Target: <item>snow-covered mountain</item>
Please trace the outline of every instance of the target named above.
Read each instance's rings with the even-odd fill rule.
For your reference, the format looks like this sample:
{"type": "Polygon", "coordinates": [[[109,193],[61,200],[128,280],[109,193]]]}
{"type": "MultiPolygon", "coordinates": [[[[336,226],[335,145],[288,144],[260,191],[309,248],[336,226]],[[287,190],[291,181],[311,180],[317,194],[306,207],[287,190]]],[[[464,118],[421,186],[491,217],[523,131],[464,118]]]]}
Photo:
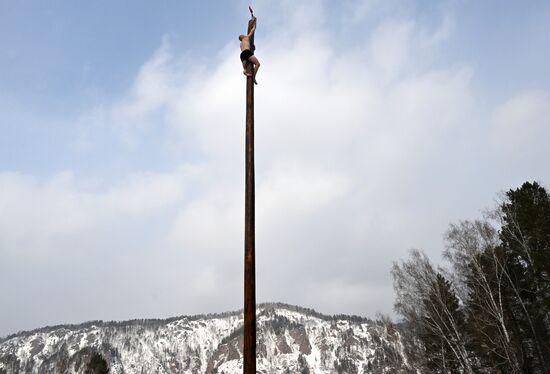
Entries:
{"type": "MultiPolygon", "coordinates": [[[[95,321],[77,325],[68,325],[49,327],[13,335],[0,341],[0,373],[84,373],[93,357],[99,353],[107,363],[110,373],[200,373],[233,374],[242,373],[243,318],[240,311],[213,315],[171,318],[166,320],[136,320],[121,322],[107,322],[95,321]]],[[[309,309],[283,304],[270,304],[258,305],[257,358],[258,373],[404,373],[408,371],[399,332],[391,324],[350,316],[326,316],[309,309]]]]}

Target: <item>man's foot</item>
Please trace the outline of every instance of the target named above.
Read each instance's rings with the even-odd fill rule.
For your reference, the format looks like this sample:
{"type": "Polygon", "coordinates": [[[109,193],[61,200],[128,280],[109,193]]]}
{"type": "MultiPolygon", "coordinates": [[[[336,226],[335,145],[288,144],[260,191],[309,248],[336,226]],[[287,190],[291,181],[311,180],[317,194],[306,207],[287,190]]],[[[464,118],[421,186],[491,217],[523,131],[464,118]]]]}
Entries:
{"type": "Polygon", "coordinates": [[[255,85],[259,85],[258,84],[255,78],[254,77],[254,81],[253,79],[255,85]]]}

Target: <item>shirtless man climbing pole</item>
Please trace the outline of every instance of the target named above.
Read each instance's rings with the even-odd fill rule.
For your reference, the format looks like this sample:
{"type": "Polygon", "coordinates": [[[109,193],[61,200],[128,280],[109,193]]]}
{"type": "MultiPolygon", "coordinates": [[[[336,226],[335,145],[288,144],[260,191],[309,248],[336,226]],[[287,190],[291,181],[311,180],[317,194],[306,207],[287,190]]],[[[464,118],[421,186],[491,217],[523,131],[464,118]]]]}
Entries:
{"type": "Polygon", "coordinates": [[[243,73],[247,76],[252,76],[255,84],[257,84],[256,79],[256,75],[258,70],[260,66],[260,63],[254,54],[250,44],[250,37],[255,33],[256,26],[254,25],[251,29],[248,35],[240,35],[239,40],[241,41],[240,46],[241,51],[240,58],[242,62],[243,68],[243,73]],[[251,63],[253,67],[253,74],[247,73],[246,69],[247,63],[251,63]]]}

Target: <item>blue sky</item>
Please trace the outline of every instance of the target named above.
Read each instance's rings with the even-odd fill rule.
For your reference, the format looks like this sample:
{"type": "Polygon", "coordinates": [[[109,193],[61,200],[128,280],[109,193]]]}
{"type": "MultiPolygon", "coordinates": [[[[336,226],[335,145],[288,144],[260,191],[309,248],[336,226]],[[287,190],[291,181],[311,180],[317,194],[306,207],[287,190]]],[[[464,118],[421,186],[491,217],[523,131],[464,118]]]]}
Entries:
{"type": "MultiPolygon", "coordinates": [[[[173,49],[212,68],[219,48],[227,43],[236,31],[235,26],[244,23],[248,13],[242,11],[244,2],[175,2],[159,4],[148,2],[117,2],[69,3],[60,1],[49,3],[2,4],[0,41],[2,58],[0,62],[1,75],[3,121],[10,130],[4,134],[1,150],[3,169],[25,171],[41,175],[69,167],[79,170],[84,162],[101,168],[106,158],[75,156],[70,146],[76,136],[74,123],[89,108],[115,100],[127,91],[141,66],[159,46],[163,37],[169,37],[173,49]]],[[[439,2],[407,2],[391,1],[383,5],[373,1],[372,11],[361,20],[347,27],[342,25],[353,1],[326,4],[325,13],[335,14],[334,20],[324,21],[323,28],[345,45],[354,45],[354,34],[372,31],[382,17],[414,19],[427,28],[435,28],[448,11],[453,13],[453,32],[446,44],[427,62],[432,66],[467,63],[475,68],[475,83],[481,91],[486,90],[486,100],[502,100],[515,91],[537,89],[550,86],[550,75],[546,74],[549,51],[546,38],[550,16],[549,6],[543,1],[525,3],[490,1],[480,3],[469,1],[439,2]]],[[[171,161],[152,149],[146,153],[157,161],[150,168],[171,161]]],[[[123,153],[124,162],[129,167],[143,167],[127,160],[133,156],[123,153]]],[[[280,21],[281,15],[275,13],[275,20],[280,21]]]]}
{"type": "MultiPolygon", "coordinates": [[[[169,35],[174,46],[204,56],[207,50],[212,55],[226,41],[231,25],[237,21],[235,6],[228,3],[201,2],[202,9],[192,2],[174,2],[160,6],[149,2],[109,2],[79,3],[55,2],[46,4],[28,3],[16,6],[6,3],[2,4],[2,57],[1,61],[3,110],[7,114],[5,121],[10,130],[2,144],[4,168],[22,170],[42,174],[69,167],[79,169],[73,162],[70,146],[76,136],[75,121],[90,108],[115,100],[127,91],[140,67],[159,46],[163,37],[169,35]],[[208,23],[202,26],[199,17],[207,19],[208,23]],[[232,19],[226,16],[233,13],[232,19]]],[[[80,162],[95,163],[96,156],[84,159],[79,155],[80,162]]],[[[102,156],[99,163],[106,161],[102,156]]]]}
{"type": "MultiPolygon", "coordinates": [[[[156,317],[234,309],[241,307],[244,83],[239,64],[237,35],[244,31],[248,17],[247,3],[241,1],[165,2],[77,2],[0,3],[0,204],[4,215],[0,220],[0,289],[8,306],[0,312],[0,335],[54,323],[101,319],[156,317]]],[[[405,256],[410,247],[421,247],[436,258],[443,247],[442,234],[450,221],[478,217],[481,209],[492,206],[498,193],[533,178],[548,186],[550,121],[550,6],[549,2],[467,1],[264,1],[253,4],[258,17],[257,56],[263,62],[256,91],[257,159],[258,300],[291,302],[327,312],[372,315],[377,311],[392,313],[390,263],[405,256]]]]}

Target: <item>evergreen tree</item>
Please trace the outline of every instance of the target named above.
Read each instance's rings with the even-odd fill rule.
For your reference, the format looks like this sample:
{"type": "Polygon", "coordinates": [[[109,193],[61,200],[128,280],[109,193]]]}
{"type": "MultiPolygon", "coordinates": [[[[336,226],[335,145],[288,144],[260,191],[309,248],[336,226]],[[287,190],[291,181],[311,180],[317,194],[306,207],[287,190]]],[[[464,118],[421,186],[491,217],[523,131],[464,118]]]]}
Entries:
{"type": "Polygon", "coordinates": [[[500,232],[502,254],[507,258],[508,273],[510,274],[508,292],[506,301],[509,306],[515,331],[521,336],[521,344],[516,348],[522,352],[524,372],[537,373],[550,373],[550,282],[549,278],[550,270],[550,197],[544,188],[537,183],[526,182],[519,189],[511,190],[506,193],[507,200],[502,204],[502,228],[500,232]]]}
{"type": "Polygon", "coordinates": [[[85,374],[107,374],[108,372],[108,366],[106,361],[101,354],[97,353],[95,353],[92,357],[88,365],[85,370],[85,374]]]}

